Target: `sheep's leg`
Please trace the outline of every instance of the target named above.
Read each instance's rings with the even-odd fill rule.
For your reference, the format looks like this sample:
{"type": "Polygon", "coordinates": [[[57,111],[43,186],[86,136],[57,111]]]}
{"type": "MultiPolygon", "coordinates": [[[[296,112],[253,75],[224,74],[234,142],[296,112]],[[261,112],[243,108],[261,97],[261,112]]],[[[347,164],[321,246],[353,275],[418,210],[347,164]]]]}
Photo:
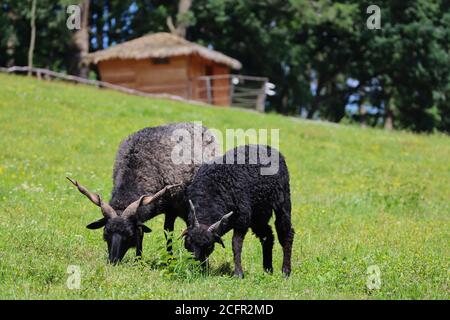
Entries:
{"type": "Polygon", "coordinates": [[[259,238],[262,246],[263,254],[263,267],[266,272],[271,273],[273,272],[272,259],[272,255],[274,240],[272,229],[270,225],[266,224],[261,227],[253,227],[252,229],[257,237],[259,238]]]}
{"type": "Polygon", "coordinates": [[[140,229],[139,232],[137,236],[136,252],[136,256],[137,258],[141,258],[142,254],[142,250],[143,244],[142,246],[143,241],[143,237],[144,235],[142,231],[140,229]]]}
{"type": "Polygon", "coordinates": [[[279,241],[283,249],[283,260],[282,271],[287,278],[291,272],[291,261],[292,247],[294,236],[294,229],[292,228],[290,216],[290,202],[284,204],[280,210],[275,209],[276,218],[275,223],[276,228],[279,241]]]}
{"type": "Polygon", "coordinates": [[[171,233],[172,233],[174,229],[174,225],[176,217],[177,216],[167,213],[165,216],[164,226],[164,230],[166,231],[165,235],[166,239],[166,248],[168,253],[172,254],[172,237],[171,233]]]}
{"type": "Polygon", "coordinates": [[[234,262],[235,266],[234,275],[240,278],[243,278],[243,272],[241,262],[241,255],[244,237],[245,237],[245,233],[242,233],[235,230],[233,234],[232,243],[234,258],[234,262]]]}
{"type": "Polygon", "coordinates": [[[287,233],[287,234],[284,238],[282,246],[283,248],[283,261],[282,272],[286,275],[284,276],[289,277],[291,272],[291,263],[292,247],[295,231],[294,233],[294,229],[291,228],[287,233]]]}

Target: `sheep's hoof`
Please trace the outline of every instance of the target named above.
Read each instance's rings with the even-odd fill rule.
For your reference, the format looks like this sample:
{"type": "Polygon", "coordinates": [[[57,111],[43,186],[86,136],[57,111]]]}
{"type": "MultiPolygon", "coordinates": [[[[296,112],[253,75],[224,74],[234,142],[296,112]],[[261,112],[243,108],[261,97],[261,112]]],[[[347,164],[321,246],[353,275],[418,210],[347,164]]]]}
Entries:
{"type": "Polygon", "coordinates": [[[282,272],[285,278],[289,278],[289,277],[291,273],[291,269],[289,268],[284,268],[283,267],[282,272]]]}
{"type": "Polygon", "coordinates": [[[273,274],[273,268],[271,267],[266,267],[268,268],[264,268],[264,271],[269,274],[273,274]]]}
{"type": "Polygon", "coordinates": [[[238,272],[235,271],[234,276],[240,279],[243,279],[244,277],[244,275],[242,271],[238,272]]]}

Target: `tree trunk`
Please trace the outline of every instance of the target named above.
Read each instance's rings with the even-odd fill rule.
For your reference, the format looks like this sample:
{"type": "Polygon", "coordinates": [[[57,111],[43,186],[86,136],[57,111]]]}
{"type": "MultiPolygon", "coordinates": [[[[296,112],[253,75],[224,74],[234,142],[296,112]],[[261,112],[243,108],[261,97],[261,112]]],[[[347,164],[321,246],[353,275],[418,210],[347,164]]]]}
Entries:
{"type": "Polygon", "coordinates": [[[317,109],[317,104],[315,100],[317,99],[315,97],[314,100],[312,104],[310,109],[306,111],[308,112],[307,113],[306,118],[308,119],[312,119],[314,114],[317,109]]]}
{"type": "Polygon", "coordinates": [[[175,27],[171,16],[167,16],[166,23],[171,33],[175,34],[183,38],[186,38],[186,32],[188,25],[189,27],[189,22],[187,19],[186,15],[190,8],[192,4],[192,0],[179,0],[178,4],[177,21],[177,26],[175,27]]]}
{"type": "Polygon", "coordinates": [[[389,98],[386,103],[385,114],[384,128],[388,130],[392,130],[393,128],[393,111],[394,105],[393,98],[389,98]]]}
{"type": "Polygon", "coordinates": [[[365,105],[360,104],[359,107],[360,124],[361,127],[365,128],[367,124],[366,121],[366,110],[364,106],[365,105]]]}
{"type": "MultiPolygon", "coordinates": [[[[29,47],[28,56],[28,67],[31,68],[33,67],[33,58],[35,45],[36,33],[36,27],[35,23],[36,15],[36,0],[32,0],[31,17],[30,23],[31,31],[30,43],[29,47]]],[[[31,70],[29,70],[27,75],[31,75],[31,70]]]]}
{"type": "Polygon", "coordinates": [[[89,50],[89,14],[90,0],[82,0],[79,5],[81,9],[81,18],[80,29],[75,31],[72,37],[72,47],[73,53],[71,61],[69,68],[69,73],[80,77],[87,78],[89,71],[89,66],[83,63],[83,58],[88,54],[89,50]]]}
{"type": "Polygon", "coordinates": [[[283,95],[281,102],[282,107],[282,111],[281,113],[286,115],[287,114],[288,106],[288,94],[287,89],[286,91],[283,95]]]}
{"type": "Polygon", "coordinates": [[[6,48],[7,59],[6,64],[7,67],[11,67],[15,65],[15,57],[17,40],[15,32],[16,28],[15,24],[17,20],[17,16],[12,12],[11,11],[8,13],[8,17],[10,21],[10,22],[13,27],[11,31],[8,35],[7,37],[6,48]]]}
{"type": "Polygon", "coordinates": [[[312,119],[317,110],[318,110],[321,99],[322,98],[321,95],[320,96],[323,86],[323,82],[321,77],[318,77],[316,90],[310,109],[308,110],[306,118],[308,119],[312,119]]]}
{"type": "Polygon", "coordinates": [[[310,109],[308,110],[306,118],[308,119],[312,119],[314,115],[318,109],[320,103],[321,97],[319,93],[319,91],[317,91],[315,96],[314,97],[313,101],[312,101],[310,109]]]}
{"type": "Polygon", "coordinates": [[[103,9],[105,9],[94,2],[93,2],[91,7],[90,10],[93,17],[94,17],[92,23],[94,24],[95,28],[95,34],[93,34],[93,39],[95,36],[96,47],[93,49],[97,50],[95,51],[104,49],[103,44],[103,9]]]}
{"type": "Polygon", "coordinates": [[[7,44],[7,48],[6,52],[8,57],[6,64],[7,67],[11,67],[15,65],[15,56],[14,58],[15,52],[15,40],[12,34],[8,37],[7,44]]]}
{"type": "Polygon", "coordinates": [[[359,93],[358,110],[360,119],[360,126],[362,127],[366,127],[367,124],[366,119],[366,110],[364,104],[364,91],[360,89],[359,93]]]}
{"type": "Polygon", "coordinates": [[[285,114],[287,109],[288,97],[288,90],[286,86],[280,85],[280,90],[275,97],[276,101],[275,104],[276,108],[276,112],[281,114],[285,114]]]}
{"type": "Polygon", "coordinates": [[[192,4],[192,0],[179,0],[178,6],[177,23],[176,31],[177,35],[183,38],[187,37],[186,36],[186,32],[187,28],[189,25],[189,21],[186,20],[186,14],[189,10],[192,4]]]}

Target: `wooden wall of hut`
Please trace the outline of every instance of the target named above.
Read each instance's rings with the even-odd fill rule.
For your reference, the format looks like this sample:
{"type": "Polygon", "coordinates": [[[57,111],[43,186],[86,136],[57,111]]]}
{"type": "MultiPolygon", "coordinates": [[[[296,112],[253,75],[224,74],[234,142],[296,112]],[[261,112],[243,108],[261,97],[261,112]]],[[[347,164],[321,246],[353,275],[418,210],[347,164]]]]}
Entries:
{"type": "Polygon", "coordinates": [[[98,65],[101,80],[129,88],[150,93],[165,93],[180,96],[184,98],[198,100],[217,105],[226,106],[230,105],[229,79],[227,78],[210,80],[210,90],[208,95],[207,81],[203,80],[198,80],[199,77],[207,75],[220,75],[229,74],[230,71],[228,67],[202,58],[193,54],[192,56],[180,56],[161,59],[115,59],[100,61],[98,65]]]}
{"type": "Polygon", "coordinates": [[[189,94],[188,85],[188,79],[186,71],[187,67],[187,58],[182,56],[180,57],[172,57],[165,61],[150,59],[145,59],[137,60],[133,59],[127,60],[116,59],[112,60],[107,60],[99,62],[99,70],[102,81],[104,81],[141,91],[151,93],[166,93],[188,98],[189,94]]]}
{"type": "Polygon", "coordinates": [[[228,75],[230,72],[230,68],[224,65],[216,63],[212,61],[206,60],[196,55],[192,55],[189,60],[189,72],[188,70],[189,77],[192,81],[191,88],[191,95],[193,99],[221,106],[229,106],[231,102],[230,99],[230,89],[229,78],[213,79],[209,82],[210,87],[210,96],[208,96],[208,81],[205,79],[199,79],[199,77],[206,76],[228,75]]]}

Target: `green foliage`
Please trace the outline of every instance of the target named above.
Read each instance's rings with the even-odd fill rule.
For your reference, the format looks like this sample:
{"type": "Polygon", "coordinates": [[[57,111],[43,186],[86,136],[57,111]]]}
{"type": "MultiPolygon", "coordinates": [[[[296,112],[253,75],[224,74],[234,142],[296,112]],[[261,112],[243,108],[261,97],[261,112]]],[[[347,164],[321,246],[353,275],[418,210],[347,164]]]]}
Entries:
{"type": "Polygon", "coordinates": [[[173,250],[172,254],[167,252],[165,242],[162,242],[159,248],[160,256],[155,265],[161,270],[161,275],[168,279],[177,280],[191,281],[203,275],[202,274],[201,264],[193,258],[191,254],[185,250],[181,239],[175,239],[173,232],[169,233],[165,232],[165,235],[173,240],[172,243],[173,250]]]}
{"type": "MultiPolygon", "coordinates": [[[[65,12],[65,4],[67,0],[56,1],[52,0],[39,0],[36,4],[36,44],[34,61],[36,66],[57,70],[65,69],[68,58],[67,54],[70,42],[70,32],[66,26],[66,22],[67,16],[65,12]]],[[[11,1],[7,0],[0,3],[0,33],[2,36],[0,39],[0,65],[27,65],[27,57],[30,38],[30,20],[31,2],[27,0],[17,0],[11,1]]]]}
{"type": "MultiPolygon", "coordinates": [[[[260,114],[243,110],[197,106],[166,100],[137,97],[80,85],[42,82],[29,78],[0,74],[0,298],[7,299],[190,299],[328,299],[332,298],[387,299],[449,299],[448,275],[450,254],[448,244],[450,240],[449,171],[450,148],[449,137],[441,134],[420,135],[307,121],[270,114],[260,114]],[[72,188],[65,179],[66,174],[75,177],[92,190],[108,198],[112,186],[111,173],[116,150],[121,140],[129,134],[144,127],[179,121],[200,121],[205,125],[223,131],[227,128],[280,128],[280,150],[285,155],[291,176],[292,220],[296,231],[292,260],[293,274],[286,281],[281,274],[282,250],[276,241],[274,248],[274,275],[263,273],[261,247],[258,239],[249,233],[244,242],[243,255],[244,280],[231,277],[233,264],[230,233],[224,236],[226,250],[218,246],[210,258],[209,275],[202,274],[183,248],[180,240],[175,240],[175,259],[169,260],[164,248],[163,217],[159,216],[146,223],[154,231],[145,236],[143,261],[135,261],[132,249],[119,266],[108,266],[106,248],[101,232],[85,229],[87,224],[100,217],[100,211],[72,188]],[[81,289],[69,290],[66,285],[68,265],[78,265],[81,270],[81,289]],[[367,268],[375,264],[381,269],[381,289],[367,290],[367,268]]],[[[186,226],[179,218],[175,224],[174,239],[186,226]]]]}
{"type": "Polygon", "coordinates": [[[436,128],[448,131],[450,59],[448,16],[448,4],[444,1],[382,1],[377,3],[381,10],[381,30],[369,30],[365,23],[369,16],[366,12],[367,7],[374,3],[367,1],[292,0],[288,1],[199,1],[195,2],[194,8],[197,24],[190,28],[189,34],[192,39],[214,44],[216,48],[238,58],[243,62],[243,73],[267,75],[277,86],[277,96],[270,98],[270,108],[282,113],[297,114],[300,107],[305,110],[308,118],[317,117],[335,122],[341,121],[345,115],[345,107],[354,94],[358,95],[357,104],[370,104],[378,108],[377,119],[366,123],[376,125],[386,116],[388,109],[394,114],[395,127],[421,131],[431,131],[436,128]],[[348,78],[358,79],[359,83],[357,87],[347,85],[348,78]]]}
{"type": "MultiPolygon", "coordinates": [[[[353,116],[346,114],[346,105],[351,102],[360,106],[369,105],[375,107],[377,112],[368,119],[360,113],[352,118],[376,127],[392,114],[395,128],[430,132],[434,130],[450,132],[450,10],[447,0],[379,1],[375,3],[381,8],[381,30],[371,30],[366,27],[368,5],[375,4],[370,0],[289,0],[269,0],[257,1],[235,0],[196,0],[189,11],[183,15],[177,15],[178,1],[146,0],[90,0],[90,51],[96,51],[152,32],[169,31],[165,20],[170,16],[177,22],[188,22],[188,39],[214,48],[238,59],[243,63],[243,74],[267,76],[277,87],[275,96],[269,97],[267,110],[287,114],[298,114],[301,109],[308,118],[318,118],[335,122],[346,121],[353,116]],[[348,79],[358,79],[358,86],[349,86],[348,79]]],[[[36,65],[57,70],[70,71],[71,34],[65,26],[67,0],[53,1],[43,0],[38,2],[36,65]]],[[[0,40],[0,65],[14,64],[25,65],[29,39],[29,4],[27,0],[1,2],[0,32],[3,36],[0,40]]]]}
{"type": "MultiPolygon", "coordinates": [[[[397,127],[408,128],[417,131],[430,131],[439,125],[436,121],[442,121],[443,110],[438,112],[438,117],[432,115],[431,110],[438,101],[442,102],[441,107],[449,104],[449,96],[445,89],[448,85],[450,73],[450,51],[448,39],[450,35],[448,27],[442,24],[442,19],[447,19],[448,10],[441,11],[445,6],[445,1],[412,1],[408,2],[386,1],[379,5],[382,9],[382,29],[377,32],[369,30],[365,31],[367,40],[368,58],[371,63],[365,70],[368,76],[372,77],[376,75],[381,85],[381,94],[387,104],[391,101],[397,127]]],[[[361,6],[368,5],[369,1],[363,1],[361,6]]]]}

